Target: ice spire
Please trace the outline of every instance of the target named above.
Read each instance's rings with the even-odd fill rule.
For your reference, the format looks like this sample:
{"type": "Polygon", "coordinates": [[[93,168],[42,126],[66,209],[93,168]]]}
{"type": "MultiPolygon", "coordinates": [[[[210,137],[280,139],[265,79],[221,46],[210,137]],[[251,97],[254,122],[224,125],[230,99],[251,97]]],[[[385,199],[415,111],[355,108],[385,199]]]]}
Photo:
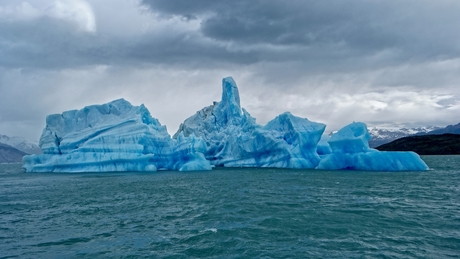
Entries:
{"type": "Polygon", "coordinates": [[[235,82],[232,77],[227,77],[222,79],[222,98],[221,102],[224,103],[230,107],[234,107],[238,109],[239,113],[240,111],[240,101],[239,92],[235,82]]]}
{"type": "Polygon", "coordinates": [[[215,110],[219,118],[224,120],[220,122],[224,125],[229,123],[235,125],[239,124],[242,116],[242,109],[241,111],[239,92],[235,82],[232,77],[227,77],[222,79],[222,97],[221,101],[217,105],[215,110]]]}

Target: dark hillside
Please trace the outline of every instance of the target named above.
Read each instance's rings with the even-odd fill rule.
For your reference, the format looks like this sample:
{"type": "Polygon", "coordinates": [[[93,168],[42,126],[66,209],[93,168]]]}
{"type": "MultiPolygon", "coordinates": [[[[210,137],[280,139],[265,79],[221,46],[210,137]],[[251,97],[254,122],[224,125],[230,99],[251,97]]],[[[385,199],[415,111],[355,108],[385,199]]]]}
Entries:
{"type": "Polygon", "coordinates": [[[402,138],[380,146],[375,149],[382,151],[413,151],[421,155],[443,155],[460,154],[460,134],[444,134],[440,135],[431,135],[411,136],[402,138]]]}
{"type": "Polygon", "coordinates": [[[22,162],[22,157],[27,154],[6,144],[0,143],[0,163],[13,163],[22,162]]]}

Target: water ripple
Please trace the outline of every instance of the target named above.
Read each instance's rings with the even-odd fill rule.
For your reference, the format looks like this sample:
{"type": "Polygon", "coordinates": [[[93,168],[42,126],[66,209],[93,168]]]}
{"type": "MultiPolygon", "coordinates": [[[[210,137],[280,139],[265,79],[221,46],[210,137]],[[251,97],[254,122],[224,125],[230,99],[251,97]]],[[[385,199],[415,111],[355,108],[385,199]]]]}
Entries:
{"type": "Polygon", "coordinates": [[[460,156],[441,157],[423,157],[433,170],[425,172],[388,173],[376,172],[336,172],[305,170],[263,169],[220,169],[209,172],[182,173],[178,172],[96,174],[24,174],[18,165],[0,165],[0,258],[58,258],[69,257],[98,258],[115,257],[180,258],[379,258],[460,258],[460,156]]]}

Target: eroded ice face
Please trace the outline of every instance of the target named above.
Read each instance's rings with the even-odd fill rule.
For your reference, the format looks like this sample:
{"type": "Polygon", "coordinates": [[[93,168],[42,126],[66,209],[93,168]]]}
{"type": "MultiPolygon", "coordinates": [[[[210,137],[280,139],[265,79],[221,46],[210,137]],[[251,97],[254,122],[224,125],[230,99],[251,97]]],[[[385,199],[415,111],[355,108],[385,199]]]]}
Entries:
{"type": "Polygon", "coordinates": [[[24,161],[24,168],[29,172],[97,172],[120,171],[154,171],[158,169],[175,170],[210,170],[211,166],[202,153],[204,143],[193,136],[176,140],[171,139],[164,126],[156,119],[151,116],[147,108],[142,105],[134,106],[124,99],[120,99],[106,104],[87,106],[80,110],[75,110],[53,115],[47,116],[47,124],[40,139],[40,145],[44,153],[38,156],[25,156],[24,161]]]}

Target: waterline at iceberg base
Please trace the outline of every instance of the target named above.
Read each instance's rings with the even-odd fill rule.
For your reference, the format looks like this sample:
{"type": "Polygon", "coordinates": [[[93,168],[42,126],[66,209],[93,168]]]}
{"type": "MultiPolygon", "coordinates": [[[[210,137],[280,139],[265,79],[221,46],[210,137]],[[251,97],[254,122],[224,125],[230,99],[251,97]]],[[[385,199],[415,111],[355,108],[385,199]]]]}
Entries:
{"type": "Polygon", "coordinates": [[[152,117],[144,105],[134,106],[124,99],[116,100],[106,104],[87,106],[80,110],[74,110],[48,116],[39,144],[43,151],[43,155],[32,155],[23,157],[23,166],[27,172],[99,172],[177,170],[181,171],[210,170],[213,166],[236,167],[263,167],[340,170],[366,170],[389,171],[425,170],[429,168],[415,152],[382,152],[369,148],[368,143],[370,136],[364,123],[353,123],[340,130],[326,141],[322,136],[326,125],[295,116],[288,112],[281,114],[263,126],[257,124],[255,119],[241,106],[238,89],[232,77],[222,79],[222,100],[204,108],[184,121],[172,138],[158,120],[152,117]]]}

